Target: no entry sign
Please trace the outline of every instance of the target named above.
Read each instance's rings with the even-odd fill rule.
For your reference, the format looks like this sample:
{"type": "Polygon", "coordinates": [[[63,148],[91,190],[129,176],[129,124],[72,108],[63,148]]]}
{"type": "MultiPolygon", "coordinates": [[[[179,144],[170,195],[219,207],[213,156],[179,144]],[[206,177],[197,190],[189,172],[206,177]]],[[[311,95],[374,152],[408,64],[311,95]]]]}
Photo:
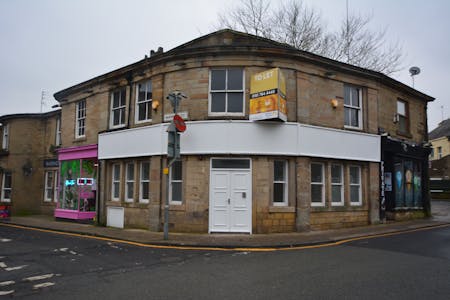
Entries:
{"type": "Polygon", "coordinates": [[[186,129],[186,125],[183,119],[180,115],[174,115],[173,120],[175,126],[178,132],[184,132],[186,129]]]}

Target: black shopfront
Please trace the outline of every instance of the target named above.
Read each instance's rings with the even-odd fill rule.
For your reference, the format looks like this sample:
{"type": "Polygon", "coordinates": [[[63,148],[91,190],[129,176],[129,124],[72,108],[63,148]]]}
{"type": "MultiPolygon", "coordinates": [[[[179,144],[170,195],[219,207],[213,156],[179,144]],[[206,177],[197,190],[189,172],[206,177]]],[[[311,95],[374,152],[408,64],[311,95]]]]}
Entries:
{"type": "Polygon", "coordinates": [[[426,215],[430,215],[430,206],[428,176],[428,156],[430,152],[430,148],[408,142],[399,140],[386,136],[382,136],[381,141],[381,156],[380,173],[381,177],[380,200],[380,216],[381,220],[390,219],[396,219],[398,214],[404,214],[410,212],[422,212],[426,215]]]}

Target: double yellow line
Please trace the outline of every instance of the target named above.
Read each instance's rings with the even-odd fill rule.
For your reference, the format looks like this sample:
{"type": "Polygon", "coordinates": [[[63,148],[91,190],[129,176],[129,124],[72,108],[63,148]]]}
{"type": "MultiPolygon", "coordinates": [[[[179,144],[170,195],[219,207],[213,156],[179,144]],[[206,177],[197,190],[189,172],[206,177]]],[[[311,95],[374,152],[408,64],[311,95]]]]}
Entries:
{"type": "Polygon", "coordinates": [[[276,247],[260,247],[262,248],[242,247],[228,248],[222,247],[182,246],[166,245],[148,244],[130,241],[84,234],[72,233],[54,230],[23,226],[5,223],[0,223],[0,226],[3,226],[43,232],[57,234],[75,237],[86,238],[124,244],[147,248],[162,249],[192,250],[203,251],[222,251],[245,252],[267,252],[284,251],[297,250],[312,249],[336,246],[355,241],[369,239],[391,236],[434,229],[438,228],[449,227],[450,224],[433,225],[425,227],[405,230],[387,233],[377,234],[362,236],[340,240],[339,241],[313,245],[276,247]]]}

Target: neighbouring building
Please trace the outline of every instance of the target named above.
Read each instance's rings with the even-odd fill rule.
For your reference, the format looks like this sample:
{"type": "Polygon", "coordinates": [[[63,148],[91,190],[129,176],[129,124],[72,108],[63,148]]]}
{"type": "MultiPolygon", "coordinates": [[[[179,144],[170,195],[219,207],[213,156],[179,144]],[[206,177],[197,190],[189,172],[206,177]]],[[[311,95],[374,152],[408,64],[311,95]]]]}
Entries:
{"type": "Polygon", "coordinates": [[[108,226],[145,228],[156,231],[162,230],[166,186],[168,191],[170,231],[183,232],[232,232],[255,233],[287,232],[357,226],[380,222],[380,218],[424,214],[429,210],[429,199],[427,165],[427,104],[432,98],[383,74],[335,61],[266,39],[230,30],[222,30],[201,37],[166,52],[160,49],[140,61],[57,92],[54,96],[61,106],[62,146],[58,153],[60,167],[59,203],[54,216],[75,219],[98,217],[99,222],[108,226]],[[170,167],[168,182],[163,172],[167,162],[167,128],[174,115],[167,97],[173,90],[180,90],[189,97],[180,103],[179,114],[186,120],[187,130],[181,134],[181,158],[170,167]]]}
{"type": "Polygon", "coordinates": [[[60,133],[60,110],[45,113],[23,114],[15,114],[0,116],[0,132],[1,138],[0,161],[0,206],[6,206],[10,207],[12,214],[18,215],[23,214],[53,214],[57,199],[58,163],[56,151],[60,145],[61,138],[60,133]]]}
{"type": "Polygon", "coordinates": [[[450,199],[450,119],[446,119],[439,123],[438,127],[437,127],[429,133],[429,141],[432,147],[430,155],[430,189],[433,198],[441,198],[450,199]]]}

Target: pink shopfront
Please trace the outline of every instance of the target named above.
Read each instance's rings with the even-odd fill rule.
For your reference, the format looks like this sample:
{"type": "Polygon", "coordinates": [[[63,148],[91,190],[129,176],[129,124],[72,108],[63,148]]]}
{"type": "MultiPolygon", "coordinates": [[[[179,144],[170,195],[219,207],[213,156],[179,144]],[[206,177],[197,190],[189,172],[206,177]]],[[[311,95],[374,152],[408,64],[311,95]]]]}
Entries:
{"type": "Polygon", "coordinates": [[[94,219],[96,215],[97,180],[98,168],[98,145],[91,145],[66,148],[58,150],[58,158],[60,167],[59,174],[59,196],[57,206],[54,215],[57,218],[80,220],[94,219]]]}

